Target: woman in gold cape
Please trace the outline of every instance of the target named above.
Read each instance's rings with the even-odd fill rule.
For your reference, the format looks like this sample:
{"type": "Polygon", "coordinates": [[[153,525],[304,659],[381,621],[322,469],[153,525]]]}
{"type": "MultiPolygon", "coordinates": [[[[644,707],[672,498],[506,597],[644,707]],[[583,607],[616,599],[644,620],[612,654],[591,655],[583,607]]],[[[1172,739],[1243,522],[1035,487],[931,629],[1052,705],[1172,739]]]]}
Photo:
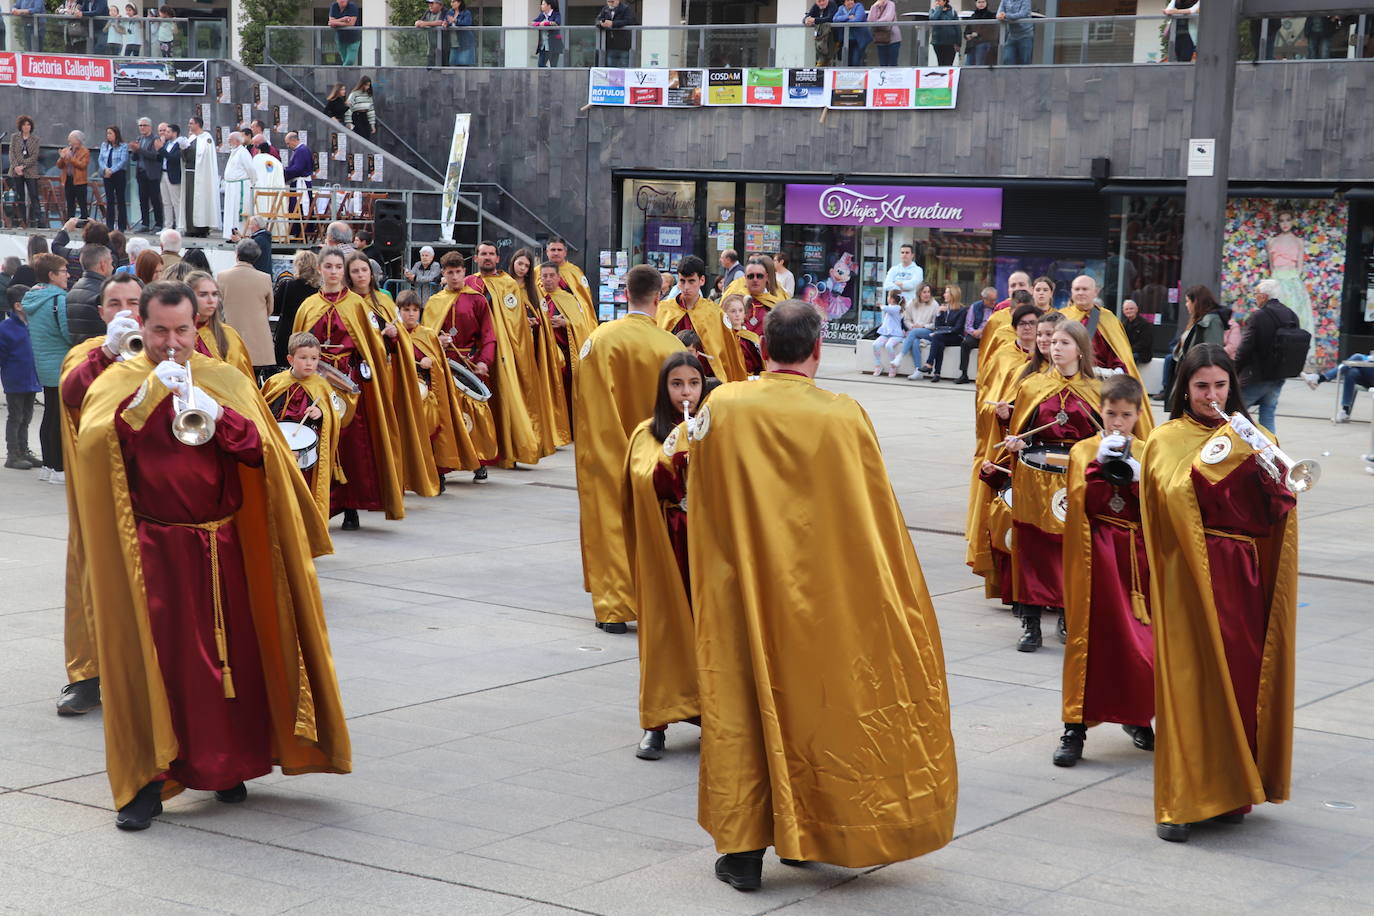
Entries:
{"type": "Polygon", "coordinates": [[[1233,364],[1221,346],[1207,344],[1191,349],[1178,366],[1170,421],[1153,432],[1142,454],[1141,505],[1150,570],[1156,673],[1155,819],[1161,839],[1186,841],[1190,824],[1216,818],[1238,822],[1254,803],[1285,801],[1289,796],[1294,704],[1297,568],[1297,522],[1293,494],[1259,467],[1254,449],[1206,403],[1215,400],[1230,415],[1245,413],[1233,364]]]}
{"type": "Polygon", "coordinates": [[[488,274],[468,275],[466,282],[468,290],[485,296],[488,302],[497,344],[496,365],[489,368],[493,378],[495,413],[503,467],[509,468],[518,463],[533,465],[556,450],[552,421],[553,409],[547,385],[542,383],[535,353],[534,339],[518,281],[502,270],[488,274]]]}
{"type": "Polygon", "coordinates": [[[556,425],[561,434],[566,429],[569,442],[573,437],[572,401],[574,381],[577,373],[581,348],[596,326],[596,321],[585,313],[581,301],[561,286],[557,265],[546,263],[540,266],[540,282],[542,297],[535,306],[548,317],[540,318],[552,342],[550,357],[556,357],[557,389],[553,404],[556,425]],[[555,315],[566,322],[561,329],[553,326],[555,315]]]}
{"type": "Polygon", "coordinates": [[[533,252],[522,247],[511,256],[511,277],[517,282],[530,337],[533,360],[522,373],[526,386],[527,407],[540,413],[540,431],[541,448],[549,454],[572,441],[572,433],[562,372],[564,361],[547,310],[541,308],[533,252]]]}
{"type": "MultiPolygon", "coordinates": [[[[284,773],[351,772],[351,753],[311,554],[329,553],[329,535],[289,451],[255,387],[235,368],[195,353],[189,358],[196,386],[258,427],[264,455],[262,468],[238,466],[244,501],[234,518],[240,540],[270,708],[273,760],[284,773]]],[[[141,554],[115,418],[117,409],[146,383],[144,400],[123,411],[133,426],[171,393],[151,375],[153,364],[143,356],[111,366],[92,386],[84,402],[76,459],[83,468],[78,485],[83,540],[86,545],[102,685],[107,766],[115,807],[122,807],[178,757],[178,748],[149,622],[141,554]]],[[[170,780],[163,787],[164,799],[182,790],[170,780]]]]}
{"type": "Polygon", "coordinates": [[[217,282],[211,274],[201,271],[188,272],[185,281],[196,294],[198,335],[196,349],[204,355],[221,360],[238,369],[256,383],[256,377],[246,347],[237,331],[224,322],[222,300],[217,282]]]}

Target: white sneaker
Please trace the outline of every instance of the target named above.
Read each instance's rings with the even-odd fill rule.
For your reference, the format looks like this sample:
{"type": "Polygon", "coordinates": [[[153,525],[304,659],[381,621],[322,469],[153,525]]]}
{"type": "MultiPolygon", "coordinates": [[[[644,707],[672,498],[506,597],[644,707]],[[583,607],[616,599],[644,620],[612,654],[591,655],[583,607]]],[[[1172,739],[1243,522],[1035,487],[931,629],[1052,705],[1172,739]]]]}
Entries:
{"type": "Polygon", "coordinates": [[[48,481],[53,473],[51,469],[46,466],[41,467],[38,479],[43,482],[48,481]]]}
{"type": "Polygon", "coordinates": [[[65,475],[63,471],[53,471],[47,482],[58,485],[65,485],[65,475]]]}
{"type": "Polygon", "coordinates": [[[923,376],[919,369],[908,375],[908,379],[914,381],[921,380],[923,376]]]}
{"type": "Polygon", "coordinates": [[[1301,373],[1300,376],[1310,389],[1316,390],[1322,378],[1316,373],[1301,373]]]}
{"type": "Polygon", "coordinates": [[[1341,409],[1336,415],[1333,422],[1340,424],[1348,424],[1351,420],[1350,411],[1343,409],[1341,409]]]}

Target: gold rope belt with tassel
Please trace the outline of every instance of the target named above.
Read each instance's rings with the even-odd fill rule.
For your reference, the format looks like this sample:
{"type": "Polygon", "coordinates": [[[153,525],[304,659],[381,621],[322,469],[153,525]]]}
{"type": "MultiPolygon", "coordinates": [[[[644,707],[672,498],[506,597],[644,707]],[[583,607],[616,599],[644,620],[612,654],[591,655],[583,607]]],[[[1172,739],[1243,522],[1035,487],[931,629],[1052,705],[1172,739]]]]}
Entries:
{"type": "Polygon", "coordinates": [[[232,516],[204,523],[180,523],[163,521],[149,516],[136,514],[137,518],[158,525],[203,531],[209,534],[209,553],[211,565],[214,633],[222,676],[223,693],[226,699],[236,698],[231,669],[228,658],[226,630],[224,621],[222,587],[217,531],[234,521],[232,516]]]}
{"type": "Polygon", "coordinates": [[[1138,560],[1137,539],[1140,535],[1140,524],[1114,516],[1094,515],[1094,519],[1130,532],[1130,544],[1129,548],[1131,579],[1131,601],[1133,614],[1142,624],[1151,625],[1151,620],[1143,592],[1138,560]]]}
{"type": "Polygon", "coordinates": [[[1256,540],[1251,536],[1204,527],[1204,535],[1213,536],[1240,542],[1249,546],[1252,555],[1257,565],[1259,562],[1259,557],[1256,540]]]}

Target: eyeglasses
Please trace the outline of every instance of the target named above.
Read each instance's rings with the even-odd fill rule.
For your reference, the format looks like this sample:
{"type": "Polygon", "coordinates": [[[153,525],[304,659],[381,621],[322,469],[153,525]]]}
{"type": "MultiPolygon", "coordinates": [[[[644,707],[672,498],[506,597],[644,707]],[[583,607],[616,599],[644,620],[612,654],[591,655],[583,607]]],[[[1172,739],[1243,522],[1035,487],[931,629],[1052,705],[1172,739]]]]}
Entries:
{"type": "Polygon", "coordinates": [[[1038,320],[1034,319],[1024,320],[1017,323],[1016,328],[1025,328],[1034,327],[1038,324],[1038,320]]]}
{"type": "Polygon", "coordinates": [[[766,273],[746,273],[745,275],[746,279],[766,279],[766,273]]]}

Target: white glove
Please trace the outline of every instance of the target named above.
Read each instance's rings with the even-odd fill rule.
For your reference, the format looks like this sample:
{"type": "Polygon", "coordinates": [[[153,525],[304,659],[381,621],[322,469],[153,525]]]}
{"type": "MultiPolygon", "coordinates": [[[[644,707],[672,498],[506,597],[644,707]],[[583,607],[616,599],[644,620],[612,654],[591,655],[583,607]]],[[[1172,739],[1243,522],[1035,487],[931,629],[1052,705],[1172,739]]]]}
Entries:
{"type": "Polygon", "coordinates": [[[130,335],[139,331],[139,324],[130,317],[132,313],[128,310],[123,310],[118,313],[107,326],[106,335],[104,346],[108,353],[117,357],[126,338],[130,335]]]}
{"type": "Polygon", "coordinates": [[[1114,368],[1108,368],[1099,366],[1094,368],[1094,373],[1097,378],[1104,379],[1124,373],[1120,367],[1114,368]]]}
{"type": "Polygon", "coordinates": [[[1125,450],[1126,444],[1126,438],[1117,432],[1103,437],[1097,455],[1098,463],[1121,457],[1125,450]]]}
{"type": "Polygon", "coordinates": [[[695,435],[697,427],[697,418],[694,416],[690,416],[685,422],[686,424],[687,434],[690,439],[695,439],[695,435]]]}
{"type": "Polygon", "coordinates": [[[154,374],[169,390],[178,395],[183,394],[187,378],[187,372],[185,367],[170,359],[166,359],[156,365],[154,374]]]}
{"type": "Polygon", "coordinates": [[[222,417],[223,409],[215,399],[198,386],[192,386],[193,402],[189,406],[206,411],[213,419],[218,420],[222,417]]]}
{"type": "Polygon", "coordinates": [[[1133,457],[1127,457],[1124,460],[1131,469],[1133,474],[1132,479],[1133,482],[1137,482],[1140,480],[1141,466],[1138,460],[1133,457]]]}

